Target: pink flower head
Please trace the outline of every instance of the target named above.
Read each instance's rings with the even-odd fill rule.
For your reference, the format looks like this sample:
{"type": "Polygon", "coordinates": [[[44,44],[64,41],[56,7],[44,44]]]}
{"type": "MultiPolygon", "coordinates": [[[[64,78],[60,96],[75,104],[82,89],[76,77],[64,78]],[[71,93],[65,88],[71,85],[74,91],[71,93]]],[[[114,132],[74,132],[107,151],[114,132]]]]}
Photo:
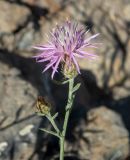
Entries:
{"type": "Polygon", "coordinates": [[[87,48],[97,48],[96,43],[91,43],[89,42],[100,34],[96,34],[88,38],[86,38],[88,31],[85,30],[83,26],[81,26],[75,22],[65,21],[61,26],[57,25],[54,30],[50,33],[50,40],[48,43],[48,44],[36,46],[34,48],[38,50],[41,53],[33,57],[36,58],[37,62],[45,62],[47,63],[45,68],[44,68],[43,72],[47,71],[50,68],[52,68],[52,79],[57,71],[58,73],[58,68],[60,63],[63,62],[67,64],[69,69],[72,65],[70,64],[74,64],[77,71],[80,75],[80,70],[79,65],[77,61],[77,58],[81,58],[94,59],[97,57],[96,55],[87,51],[86,52],[87,48]]]}

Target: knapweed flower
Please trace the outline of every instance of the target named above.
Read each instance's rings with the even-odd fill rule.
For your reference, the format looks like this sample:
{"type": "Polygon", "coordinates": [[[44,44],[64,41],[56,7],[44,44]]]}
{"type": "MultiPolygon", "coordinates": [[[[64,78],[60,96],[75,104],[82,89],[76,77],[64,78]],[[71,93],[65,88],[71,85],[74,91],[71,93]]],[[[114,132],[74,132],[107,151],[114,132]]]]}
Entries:
{"type": "Polygon", "coordinates": [[[87,51],[87,49],[92,48],[97,48],[97,44],[95,43],[91,43],[91,40],[96,38],[99,34],[96,34],[87,38],[87,35],[88,31],[86,31],[84,27],[75,22],[66,21],[60,26],[61,25],[56,25],[55,29],[50,33],[50,39],[47,44],[43,45],[35,46],[34,48],[38,50],[40,52],[38,55],[34,56],[36,59],[36,61],[41,63],[46,62],[46,66],[43,71],[44,72],[48,70],[50,68],[52,68],[52,79],[57,71],[58,72],[59,65],[61,64],[65,64],[66,68],[66,71],[68,67],[69,72],[75,68],[78,74],[79,73],[80,75],[80,68],[78,63],[77,58],[84,58],[91,59],[95,59],[97,56],[89,51],[87,51]]]}

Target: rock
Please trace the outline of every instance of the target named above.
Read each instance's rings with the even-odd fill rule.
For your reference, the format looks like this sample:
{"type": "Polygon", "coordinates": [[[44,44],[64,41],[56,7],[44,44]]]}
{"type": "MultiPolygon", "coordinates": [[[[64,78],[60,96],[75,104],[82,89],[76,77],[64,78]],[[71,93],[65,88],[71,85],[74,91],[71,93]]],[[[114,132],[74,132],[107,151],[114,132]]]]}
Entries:
{"type": "Polygon", "coordinates": [[[17,38],[16,37],[17,34],[16,33],[20,32],[28,23],[28,16],[30,15],[30,11],[29,10],[26,6],[20,5],[13,3],[5,1],[0,1],[0,13],[1,17],[0,22],[0,39],[1,37],[0,43],[0,47],[3,48],[7,48],[8,50],[12,50],[16,49],[16,48],[18,41],[16,43],[17,38]]]}
{"type": "Polygon", "coordinates": [[[19,135],[22,136],[28,135],[34,127],[34,125],[29,125],[27,126],[21,130],[19,131],[19,135]]]}
{"type": "Polygon", "coordinates": [[[35,37],[35,33],[33,29],[32,30],[32,25],[30,25],[30,27],[29,25],[27,30],[27,27],[22,31],[21,32],[21,33],[17,35],[15,41],[17,41],[16,45],[15,46],[16,49],[20,51],[27,51],[25,52],[30,51],[32,51],[32,44],[34,41],[35,37]]]}
{"type": "MultiPolygon", "coordinates": [[[[18,135],[18,131],[22,137],[23,136],[28,135],[28,139],[27,137],[26,139],[28,142],[26,146],[26,150],[30,148],[30,155],[32,151],[33,153],[33,144],[29,147],[27,147],[29,142],[30,143],[35,143],[36,139],[36,134],[35,137],[33,133],[28,134],[34,127],[34,125],[28,125],[33,123],[35,123],[34,124],[40,120],[38,117],[35,117],[34,103],[37,96],[37,92],[35,88],[30,84],[26,81],[21,79],[20,76],[21,76],[21,72],[17,69],[15,68],[11,68],[5,64],[4,64],[0,62],[0,79],[2,86],[0,84],[0,95],[2,98],[0,102],[0,111],[1,109],[0,116],[0,145],[0,159],[4,160],[4,158],[8,160],[9,154],[10,151],[15,140],[18,135]]],[[[35,125],[35,132],[37,128],[35,125]]],[[[17,153],[16,155],[20,153],[15,152],[17,153]]],[[[21,142],[22,144],[22,139],[21,142]]]]}
{"type": "Polygon", "coordinates": [[[90,121],[86,127],[85,128],[85,124],[80,126],[82,126],[82,128],[77,128],[80,133],[83,133],[79,136],[81,137],[78,144],[79,148],[78,151],[81,157],[83,157],[84,160],[86,155],[86,157],[90,157],[90,159],[97,160],[104,160],[109,159],[110,156],[114,158],[115,156],[115,160],[119,159],[117,158],[124,159],[128,156],[129,152],[129,134],[127,130],[126,130],[121,118],[120,119],[120,115],[107,108],[103,106],[99,107],[101,108],[92,109],[88,114],[88,121],[90,121]],[[85,139],[86,141],[86,142],[84,141],[85,139]]]}
{"type": "Polygon", "coordinates": [[[27,16],[28,16],[30,12],[29,11],[26,7],[17,5],[18,4],[15,4],[4,1],[1,0],[0,3],[0,16],[1,14],[0,23],[0,35],[3,34],[5,34],[10,33],[14,31],[27,20],[27,16]]]}
{"type": "Polygon", "coordinates": [[[130,13],[129,15],[130,11],[130,4],[126,4],[128,5],[125,5],[123,11],[124,15],[124,19],[127,21],[130,21],[130,13]]]}
{"type": "Polygon", "coordinates": [[[9,144],[5,141],[6,142],[1,142],[0,145],[0,156],[1,158],[2,154],[6,149],[8,145],[9,144]]]}

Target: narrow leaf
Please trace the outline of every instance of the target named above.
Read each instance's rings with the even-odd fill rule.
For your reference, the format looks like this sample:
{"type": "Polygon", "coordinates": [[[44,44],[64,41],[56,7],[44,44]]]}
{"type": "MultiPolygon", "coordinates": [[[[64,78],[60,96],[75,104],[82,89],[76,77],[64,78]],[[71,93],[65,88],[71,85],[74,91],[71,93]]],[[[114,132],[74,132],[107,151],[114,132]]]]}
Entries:
{"type": "Polygon", "coordinates": [[[79,82],[73,89],[72,93],[73,93],[78,90],[81,84],[79,82]]]}
{"type": "Polygon", "coordinates": [[[46,115],[42,113],[38,113],[37,111],[37,115],[40,116],[46,116],[46,115]]]}
{"type": "Polygon", "coordinates": [[[58,81],[53,79],[53,82],[58,85],[60,85],[65,84],[69,82],[69,80],[63,81],[58,81]]]}
{"type": "Polygon", "coordinates": [[[58,115],[58,111],[57,114],[56,112],[52,118],[55,119],[58,115]]]}
{"type": "Polygon", "coordinates": [[[56,132],[52,131],[48,131],[48,130],[44,128],[40,128],[40,130],[52,135],[56,136],[56,137],[60,138],[60,137],[56,132]]]}

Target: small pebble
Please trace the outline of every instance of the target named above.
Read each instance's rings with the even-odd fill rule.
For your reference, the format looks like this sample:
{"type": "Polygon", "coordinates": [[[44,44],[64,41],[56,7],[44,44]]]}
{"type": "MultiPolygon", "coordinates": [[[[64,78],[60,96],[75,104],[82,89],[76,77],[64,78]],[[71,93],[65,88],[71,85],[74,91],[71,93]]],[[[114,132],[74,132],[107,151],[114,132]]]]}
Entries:
{"type": "Polygon", "coordinates": [[[29,125],[28,125],[21,130],[19,132],[20,137],[21,136],[25,136],[29,134],[34,127],[35,126],[31,124],[29,125]]]}

